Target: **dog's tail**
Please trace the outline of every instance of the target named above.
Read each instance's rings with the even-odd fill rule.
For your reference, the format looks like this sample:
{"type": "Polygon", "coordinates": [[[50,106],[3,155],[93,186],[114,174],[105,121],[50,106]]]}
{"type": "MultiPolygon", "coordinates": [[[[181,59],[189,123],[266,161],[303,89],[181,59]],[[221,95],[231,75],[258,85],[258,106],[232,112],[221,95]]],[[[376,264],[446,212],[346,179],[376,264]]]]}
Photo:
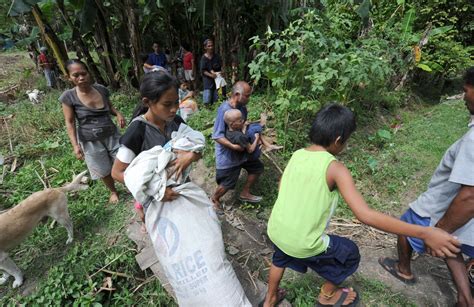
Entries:
{"type": "Polygon", "coordinates": [[[86,171],[84,171],[75,177],[72,182],[60,188],[62,191],[66,192],[75,191],[84,190],[88,188],[88,185],[82,184],[81,185],[81,180],[83,176],[87,173],[87,169],[86,171]]]}

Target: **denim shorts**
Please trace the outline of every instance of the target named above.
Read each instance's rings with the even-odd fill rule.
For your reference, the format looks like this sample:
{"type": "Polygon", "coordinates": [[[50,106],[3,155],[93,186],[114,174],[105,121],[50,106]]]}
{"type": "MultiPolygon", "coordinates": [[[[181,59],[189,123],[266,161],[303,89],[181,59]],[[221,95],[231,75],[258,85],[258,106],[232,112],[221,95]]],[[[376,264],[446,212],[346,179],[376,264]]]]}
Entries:
{"type": "MultiPolygon", "coordinates": [[[[417,214],[410,208],[399,218],[405,222],[410,224],[422,226],[430,226],[431,219],[428,217],[422,217],[417,214]]],[[[421,254],[425,252],[425,246],[424,241],[418,238],[410,237],[406,237],[410,245],[416,252],[421,254]]],[[[461,249],[462,253],[474,259],[474,247],[468,245],[462,244],[461,249]]]]}
{"type": "Polygon", "coordinates": [[[334,235],[329,235],[330,239],[329,245],[326,251],[318,255],[306,258],[296,258],[286,254],[275,245],[274,246],[275,251],[273,255],[272,264],[281,268],[285,268],[287,267],[301,273],[306,273],[308,268],[310,268],[326,280],[335,284],[339,285],[356,271],[360,262],[360,255],[357,245],[352,241],[346,238],[334,235]]]}

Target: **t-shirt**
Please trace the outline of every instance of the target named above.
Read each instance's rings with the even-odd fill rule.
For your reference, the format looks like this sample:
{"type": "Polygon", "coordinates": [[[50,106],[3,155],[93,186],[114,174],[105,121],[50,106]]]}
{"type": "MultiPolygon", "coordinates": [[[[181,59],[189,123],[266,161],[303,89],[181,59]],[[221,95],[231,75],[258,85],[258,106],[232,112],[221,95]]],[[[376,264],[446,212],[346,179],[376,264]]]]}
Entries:
{"type": "Polygon", "coordinates": [[[38,60],[40,64],[45,64],[41,66],[44,68],[42,69],[50,69],[52,68],[52,64],[50,59],[43,53],[39,53],[41,54],[38,56],[38,60]]]}
{"type": "MultiPolygon", "coordinates": [[[[234,151],[216,142],[215,145],[216,165],[216,169],[226,169],[234,167],[240,165],[246,161],[247,161],[247,155],[243,152],[234,151]]],[[[221,138],[225,138],[226,132],[228,128],[224,120],[224,115],[227,110],[233,109],[233,108],[226,99],[217,110],[217,115],[215,120],[213,132],[212,137],[215,140],[221,138]]],[[[238,106],[237,109],[241,111],[242,115],[242,119],[246,121],[248,112],[245,106],[238,106]]]]}
{"type": "Polygon", "coordinates": [[[246,149],[247,145],[251,144],[250,143],[249,137],[245,135],[242,131],[231,131],[227,130],[225,134],[225,137],[233,144],[237,144],[246,149]]]}
{"type": "Polygon", "coordinates": [[[204,89],[214,89],[216,88],[215,83],[213,78],[209,77],[204,74],[204,71],[211,72],[212,69],[215,72],[220,72],[222,68],[222,64],[220,56],[218,54],[214,54],[212,58],[210,59],[204,55],[202,57],[200,63],[200,68],[203,79],[203,83],[204,89]]]}
{"type": "Polygon", "coordinates": [[[139,116],[132,121],[124,134],[120,139],[120,144],[131,150],[136,156],[143,151],[149,150],[155,146],[162,146],[171,140],[171,133],[178,130],[180,124],[184,122],[181,117],[177,116],[176,115],[175,120],[166,124],[164,134],[159,128],[159,127],[147,121],[143,116],[139,116]]]}
{"type": "MultiPolygon", "coordinates": [[[[433,175],[426,191],[410,204],[411,209],[421,216],[431,218],[430,225],[435,225],[443,216],[460,190],[461,185],[474,186],[474,116],[469,125],[469,129],[466,134],[452,145],[446,152],[433,175]]],[[[474,219],[472,219],[452,234],[457,236],[462,244],[474,246],[474,219]]]]}
{"type": "Polygon", "coordinates": [[[184,56],[183,61],[183,68],[186,70],[192,70],[192,65],[193,57],[194,57],[192,53],[191,52],[187,52],[184,56]]]}
{"type": "Polygon", "coordinates": [[[336,160],[334,156],[325,151],[316,152],[300,149],[293,154],[283,173],[277,200],[272,210],[267,229],[269,237],[274,244],[285,253],[295,258],[305,258],[318,255],[326,251],[329,244],[329,237],[324,233],[337,206],[338,195],[337,190],[330,191],[326,179],[326,172],[331,162],[336,160]]]}
{"type": "Polygon", "coordinates": [[[90,108],[82,103],[77,95],[76,88],[70,89],[63,92],[59,99],[60,102],[73,108],[77,122],[77,133],[80,141],[91,141],[103,139],[115,133],[117,129],[110,116],[110,102],[109,98],[110,94],[107,88],[99,84],[93,84],[92,87],[97,90],[100,94],[104,103],[104,107],[99,109],[90,108]]]}
{"type": "Polygon", "coordinates": [[[158,54],[157,54],[153,52],[148,55],[148,58],[146,63],[152,65],[160,66],[164,68],[166,67],[167,62],[165,54],[161,52],[158,54]]]}

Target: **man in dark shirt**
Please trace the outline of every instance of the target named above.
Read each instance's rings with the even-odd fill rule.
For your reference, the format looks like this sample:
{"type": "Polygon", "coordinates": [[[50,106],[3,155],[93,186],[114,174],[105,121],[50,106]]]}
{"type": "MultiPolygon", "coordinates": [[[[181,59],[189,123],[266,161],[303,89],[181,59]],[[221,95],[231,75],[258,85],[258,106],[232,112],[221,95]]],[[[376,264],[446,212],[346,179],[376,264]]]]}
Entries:
{"type": "MultiPolygon", "coordinates": [[[[214,45],[212,39],[206,39],[204,42],[204,48],[206,52],[202,57],[200,63],[200,69],[203,80],[203,85],[204,89],[203,94],[203,100],[204,104],[212,104],[218,100],[218,95],[214,78],[216,78],[218,73],[222,71],[222,62],[220,56],[214,52],[214,45]]],[[[225,96],[225,91],[223,91],[223,96],[225,96]]]]}
{"type": "Polygon", "coordinates": [[[165,54],[161,51],[160,45],[158,42],[154,42],[152,47],[154,51],[154,52],[149,54],[148,58],[146,63],[150,65],[163,67],[164,69],[166,66],[167,62],[165,54]]]}

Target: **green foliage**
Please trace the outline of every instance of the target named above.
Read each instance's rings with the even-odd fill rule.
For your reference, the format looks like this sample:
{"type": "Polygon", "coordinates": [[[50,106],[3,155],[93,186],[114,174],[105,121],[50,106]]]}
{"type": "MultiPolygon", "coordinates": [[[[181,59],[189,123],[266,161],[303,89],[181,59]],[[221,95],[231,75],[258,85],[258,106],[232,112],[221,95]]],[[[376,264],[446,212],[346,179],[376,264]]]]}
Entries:
{"type": "Polygon", "coordinates": [[[269,29],[266,33],[264,38],[252,37],[253,45],[259,52],[249,67],[253,79],[257,82],[267,81],[271,84],[275,99],[273,109],[278,119],[277,126],[281,135],[291,134],[291,128],[288,123],[301,118],[306,119],[327,102],[338,101],[347,104],[364,101],[375,104],[374,97],[383,97],[390,79],[394,72],[394,64],[400,61],[400,55],[394,52],[390,42],[384,39],[370,36],[353,42],[339,30],[346,25],[345,12],[341,15],[335,12],[323,17],[315,11],[310,11],[301,18],[291,23],[288,28],[280,33],[274,33],[269,29]]]}

